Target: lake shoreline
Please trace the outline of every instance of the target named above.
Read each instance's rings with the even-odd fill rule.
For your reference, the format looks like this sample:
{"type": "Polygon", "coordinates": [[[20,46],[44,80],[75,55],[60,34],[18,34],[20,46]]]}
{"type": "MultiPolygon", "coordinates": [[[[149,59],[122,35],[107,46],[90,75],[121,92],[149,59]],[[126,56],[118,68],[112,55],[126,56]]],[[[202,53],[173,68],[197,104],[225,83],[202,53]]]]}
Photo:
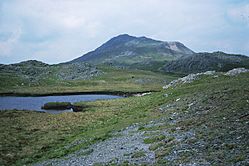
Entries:
{"type": "Polygon", "coordinates": [[[84,102],[82,101],[87,102],[99,100],[106,100],[111,99],[124,98],[125,97],[115,95],[93,94],[89,95],[85,94],[81,95],[76,95],[46,96],[35,96],[37,97],[31,96],[0,96],[0,110],[9,110],[13,109],[24,110],[29,110],[44,111],[53,113],[54,112],[58,112],[58,108],[62,106],[64,106],[62,110],[69,110],[73,109],[73,111],[78,112],[82,110],[82,107],[79,108],[78,106],[73,103],[84,102]],[[66,109],[64,107],[66,103],[66,109]]]}
{"type": "Polygon", "coordinates": [[[105,95],[113,95],[125,97],[128,97],[132,96],[136,94],[144,93],[155,92],[159,92],[157,91],[138,91],[133,92],[115,91],[90,91],[88,92],[64,92],[46,93],[42,94],[24,93],[14,93],[10,92],[4,93],[0,93],[0,97],[8,96],[19,97],[34,97],[51,96],[58,96],[75,95],[98,95],[96,94],[105,95]]]}

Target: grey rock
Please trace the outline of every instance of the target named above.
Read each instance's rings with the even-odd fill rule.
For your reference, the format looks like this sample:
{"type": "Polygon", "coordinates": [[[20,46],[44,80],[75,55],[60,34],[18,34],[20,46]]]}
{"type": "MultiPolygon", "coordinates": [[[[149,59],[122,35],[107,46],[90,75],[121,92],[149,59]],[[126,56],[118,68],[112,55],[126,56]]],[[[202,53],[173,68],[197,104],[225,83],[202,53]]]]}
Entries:
{"type": "MultiPolygon", "coordinates": [[[[16,76],[20,77],[31,85],[38,85],[44,80],[50,79],[59,80],[82,80],[91,79],[91,78],[102,74],[103,72],[98,69],[94,66],[86,63],[81,62],[83,63],[62,64],[50,65],[42,62],[33,60],[28,60],[30,61],[26,61],[14,64],[6,65],[1,65],[0,68],[0,73],[9,73],[16,76]]],[[[21,85],[25,85],[23,82],[21,85]]]]}
{"type": "Polygon", "coordinates": [[[54,159],[50,160],[40,163],[34,164],[37,166],[51,165],[60,166],[64,166],[68,165],[79,166],[92,165],[96,163],[100,163],[107,164],[107,163],[120,164],[126,161],[133,164],[139,164],[143,163],[148,164],[153,164],[155,161],[155,156],[154,152],[149,150],[149,144],[144,144],[143,140],[145,139],[144,132],[140,132],[137,125],[133,125],[126,128],[120,132],[114,133],[114,137],[90,146],[88,149],[94,150],[88,155],[83,155],[85,156],[80,155],[87,151],[86,149],[82,149],[71,154],[67,156],[63,159],[54,159]],[[133,154],[140,151],[144,152],[145,156],[137,158],[133,158],[132,155],[133,154]]]}
{"type": "Polygon", "coordinates": [[[171,81],[169,84],[164,86],[163,89],[167,89],[171,87],[174,87],[180,84],[184,84],[193,82],[195,80],[199,79],[201,75],[214,75],[217,73],[214,71],[207,71],[205,72],[193,74],[190,74],[184,77],[180,78],[176,80],[171,81]]]}
{"type": "Polygon", "coordinates": [[[230,70],[223,75],[231,76],[235,76],[241,73],[244,73],[249,72],[249,69],[241,68],[237,68],[230,70]]]}

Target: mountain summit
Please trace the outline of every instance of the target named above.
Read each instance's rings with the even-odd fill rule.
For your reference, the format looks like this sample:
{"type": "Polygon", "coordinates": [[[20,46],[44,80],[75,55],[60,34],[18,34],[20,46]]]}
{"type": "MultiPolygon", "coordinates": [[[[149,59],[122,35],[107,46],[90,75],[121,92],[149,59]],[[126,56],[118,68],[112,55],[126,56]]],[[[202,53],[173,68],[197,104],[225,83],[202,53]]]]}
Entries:
{"type": "Polygon", "coordinates": [[[147,65],[151,66],[165,63],[165,62],[177,59],[180,57],[185,56],[192,55],[194,52],[179,42],[170,42],[160,41],[152,39],[145,37],[137,37],[131,36],[127,34],[122,34],[111,39],[96,49],[82,56],[71,61],[72,62],[78,62],[82,61],[94,64],[110,64],[120,66],[130,66],[128,67],[137,66],[135,67],[147,65]]]}

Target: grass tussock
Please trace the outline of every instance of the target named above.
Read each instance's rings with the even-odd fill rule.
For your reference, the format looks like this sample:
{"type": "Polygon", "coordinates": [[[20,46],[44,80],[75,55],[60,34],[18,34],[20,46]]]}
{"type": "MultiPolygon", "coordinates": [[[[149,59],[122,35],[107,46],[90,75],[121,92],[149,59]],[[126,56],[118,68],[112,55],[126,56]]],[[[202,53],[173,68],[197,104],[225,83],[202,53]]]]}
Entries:
{"type": "Polygon", "coordinates": [[[73,105],[69,102],[47,102],[49,103],[45,103],[42,107],[42,109],[48,110],[52,110],[50,109],[55,110],[61,110],[70,109],[72,106],[73,105]]]}

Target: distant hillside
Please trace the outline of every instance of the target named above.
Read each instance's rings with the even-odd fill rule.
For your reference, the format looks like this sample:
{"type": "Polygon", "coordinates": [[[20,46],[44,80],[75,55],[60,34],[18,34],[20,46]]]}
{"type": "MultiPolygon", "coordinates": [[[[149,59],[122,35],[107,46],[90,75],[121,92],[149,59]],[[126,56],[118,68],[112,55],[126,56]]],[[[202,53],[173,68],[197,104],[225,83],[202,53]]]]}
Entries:
{"type": "Polygon", "coordinates": [[[154,40],[146,37],[137,37],[131,36],[124,34],[113,38],[108,41],[99,47],[95,50],[88,53],[70,62],[87,62],[93,64],[105,64],[117,66],[127,66],[137,68],[145,68],[157,66],[161,66],[167,61],[171,61],[183,56],[188,56],[193,54],[194,52],[179,42],[167,42],[154,40]]]}
{"type": "Polygon", "coordinates": [[[26,61],[14,64],[6,65],[0,65],[0,75],[3,74],[11,74],[12,76],[16,76],[25,80],[29,81],[30,83],[34,82],[38,82],[42,80],[69,80],[88,79],[101,73],[101,72],[91,65],[82,62],[69,64],[60,64],[52,65],[46,64],[42,62],[34,60],[28,60],[30,61],[26,61]]]}
{"type": "Polygon", "coordinates": [[[229,54],[228,54],[221,52],[214,52],[212,53],[197,53],[190,56],[180,58],[176,60],[169,62],[168,61],[162,69],[162,70],[166,72],[183,73],[195,73],[202,72],[210,70],[221,71],[226,71],[231,70],[231,69],[240,67],[249,68],[249,57],[241,55],[229,54]]]}

